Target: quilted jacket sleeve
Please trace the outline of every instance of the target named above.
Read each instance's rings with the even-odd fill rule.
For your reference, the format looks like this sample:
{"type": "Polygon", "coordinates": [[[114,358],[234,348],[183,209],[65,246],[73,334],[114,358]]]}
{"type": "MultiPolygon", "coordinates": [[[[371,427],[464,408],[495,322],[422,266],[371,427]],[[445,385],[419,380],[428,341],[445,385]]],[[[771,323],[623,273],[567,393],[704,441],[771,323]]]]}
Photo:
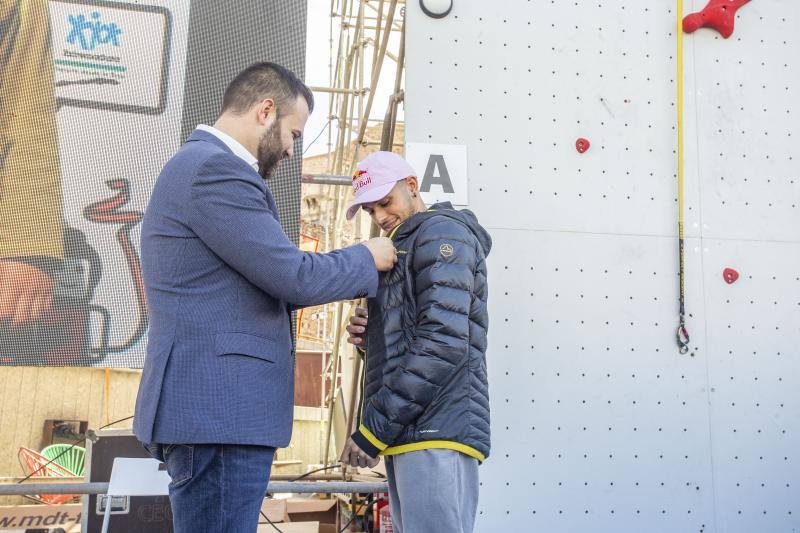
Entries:
{"type": "Polygon", "coordinates": [[[436,217],[421,225],[416,241],[411,272],[415,276],[416,326],[410,347],[401,357],[400,364],[384,378],[383,386],[363,406],[362,422],[352,438],[360,448],[373,457],[393,442],[407,426],[415,421],[426,409],[449,379],[456,374],[455,370],[468,361],[470,328],[469,319],[477,259],[475,237],[463,224],[446,217],[436,217]]]}

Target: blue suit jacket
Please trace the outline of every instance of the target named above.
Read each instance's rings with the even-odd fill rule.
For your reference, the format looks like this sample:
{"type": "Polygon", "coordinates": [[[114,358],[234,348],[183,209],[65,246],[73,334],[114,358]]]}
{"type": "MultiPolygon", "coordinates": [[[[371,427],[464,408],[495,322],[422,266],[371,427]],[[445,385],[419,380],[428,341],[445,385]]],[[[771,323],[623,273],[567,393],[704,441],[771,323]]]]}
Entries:
{"type": "Polygon", "coordinates": [[[136,403],[134,431],[141,442],[254,444],[281,447],[289,444],[293,417],[294,361],[290,328],[290,308],[374,295],[379,281],[371,254],[363,244],[326,254],[303,253],[287,238],[280,225],[274,199],[258,173],[209,132],[196,131],[164,167],[154,187],[142,225],[141,252],[150,324],[145,365],[136,403]]]}

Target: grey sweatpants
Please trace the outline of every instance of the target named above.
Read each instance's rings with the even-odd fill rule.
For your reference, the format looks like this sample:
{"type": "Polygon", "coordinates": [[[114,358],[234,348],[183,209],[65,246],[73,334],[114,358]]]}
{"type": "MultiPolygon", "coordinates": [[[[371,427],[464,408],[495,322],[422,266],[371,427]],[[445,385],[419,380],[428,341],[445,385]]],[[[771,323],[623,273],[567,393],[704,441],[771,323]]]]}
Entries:
{"type": "Polygon", "coordinates": [[[386,467],[389,490],[390,507],[395,533],[472,533],[474,524],[479,492],[478,460],[456,451],[445,449],[426,449],[386,457],[386,467]]]}

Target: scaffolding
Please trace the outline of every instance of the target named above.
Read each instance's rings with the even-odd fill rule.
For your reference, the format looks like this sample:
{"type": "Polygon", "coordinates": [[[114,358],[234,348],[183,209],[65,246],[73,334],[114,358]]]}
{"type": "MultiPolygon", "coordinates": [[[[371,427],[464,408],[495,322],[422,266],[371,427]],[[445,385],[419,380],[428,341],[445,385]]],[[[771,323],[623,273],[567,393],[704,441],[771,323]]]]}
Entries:
{"type": "MultiPolygon", "coordinates": [[[[405,2],[396,0],[331,0],[329,31],[329,87],[312,86],[312,92],[330,95],[327,120],[327,149],[324,172],[303,175],[303,183],[322,185],[334,203],[322,251],[329,251],[352,243],[343,241],[343,228],[351,175],[356,163],[369,151],[394,149],[396,128],[398,107],[404,100],[402,86],[405,56],[405,2]],[[370,118],[380,102],[376,102],[376,92],[380,81],[393,74],[395,81],[382,119],[370,118]],[[366,134],[369,126],[381,126],[381,141],[368,140],[366,134]],[[389,50],[392,35],[400,35],[397,50],[389,50]],[[337,25],[339,38],[334,37],[337,25]]],[[[340,438],[349,435],[353,428],[360,374],[362,370],[361,358],[353,355],[351,368],[345,369],[343,364],[343,333],[352,309],[350,304],[340,303],[326,305],[322,316],[333,317],[322,337],[320,426],[321,450],[320,463],[326,468],[339,459],[329,454],[334,426],[334,412],[341,408],[346,415],[344,428],[338,432],[340,438]],[[350,385],[346,395],[342,389],[347,380],[350,385]]],[[[356,219],[354,234],[357,241],[366,238],[367,232],[356,219]]],[[[369,237],[378,235],[378,228],[373,225],[368,231],[369,237]]],[[[336,440],[337,449],[344,444],[336,440]]],[[[349,477],[345,468],[342,477],[349,477]]],[[[352,348],[346,348],[352,356],[352,348]]]]}

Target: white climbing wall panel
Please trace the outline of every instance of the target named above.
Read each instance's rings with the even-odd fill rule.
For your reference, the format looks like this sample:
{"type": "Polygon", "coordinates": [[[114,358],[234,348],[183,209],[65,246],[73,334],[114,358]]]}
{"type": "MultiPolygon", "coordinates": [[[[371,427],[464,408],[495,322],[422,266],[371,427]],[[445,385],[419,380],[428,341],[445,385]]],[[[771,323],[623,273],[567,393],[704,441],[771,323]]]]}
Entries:
{"type": "MultiPolygon", "coordinates": [[[[477,532],[800,532],[800,176],[800,1],[754,0],[739,10],[734,33],[727,41],[708,28],[684,36],[687,322],[692,339],[690,356],[679,356],[674,337],[677,318],[676,12],[672,0],[505,0],[501,2],[457,0],[445,19],[427,18],[415,0],[407,2],[406,142],[467,145],[470,206],[495,239],[490,259],[490,346],[488,355],[493,433],[492,455],[483,467],[477,532]],[[724,268],[736,269],[740,278],[731,285],[722,280],[724,268]],[[581,136],[591,141],[591,149],[579,155],[574,142],[581,136]]],[[[684,13],[700,11],[706,2],[685,0],[684,13]]]]}

